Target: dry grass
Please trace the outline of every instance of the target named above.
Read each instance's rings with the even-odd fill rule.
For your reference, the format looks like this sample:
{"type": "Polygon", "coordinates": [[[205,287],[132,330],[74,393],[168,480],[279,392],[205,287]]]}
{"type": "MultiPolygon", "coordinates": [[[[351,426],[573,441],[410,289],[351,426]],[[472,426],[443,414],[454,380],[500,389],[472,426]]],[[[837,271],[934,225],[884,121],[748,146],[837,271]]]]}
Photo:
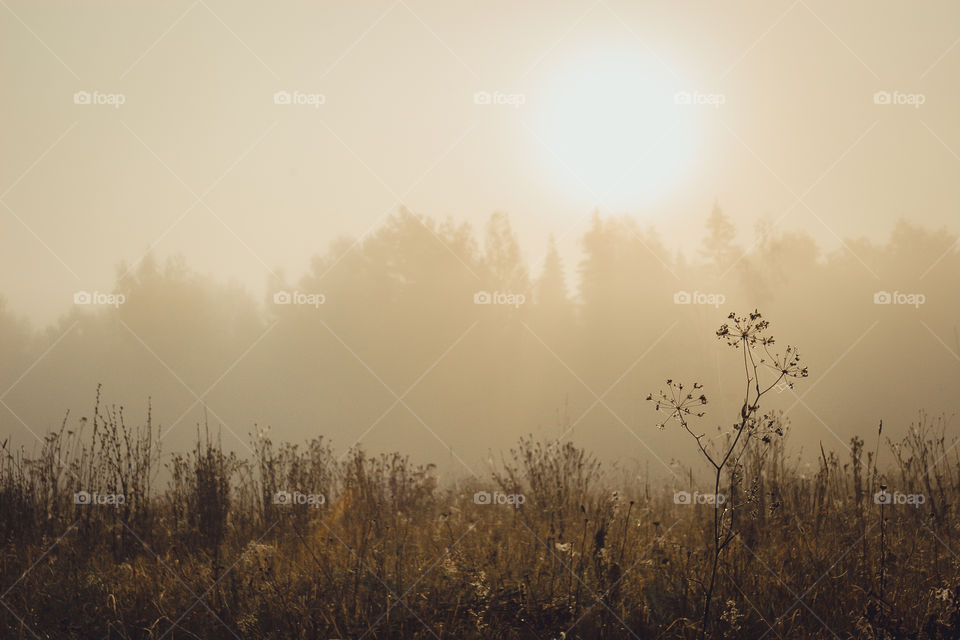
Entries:
{"type": "MultiPolygon", "coordinates": [[[[103,411],[99,402],[92,421],[51,434],[35,457],[4,448],[0,478],[1,592],[0,624],[5,638],[687,638],[697,636],[712,558],[713,506],[675,504],[673,491],[703,488],[636,481],[614,485],[591,455],[569,444],[555,445],[522,440],[491,478],[439,487],[431,468],[416,467],[400,454],[372,457],[358,449],[338,460],[321,438],[302,446],[275,445],[261,433],[253,437],[253,459],[239,459],[204,432],[190,455],[167,459],[170,480],[164,488],[154,487],[162,459],[149,417],[141,428],[128,427],[120,410],[103,411]],[[323,506],[273,504],[274,493],[287,490],[326,496],[323,506]],[[124,493],[120,507],[74,504],[74,492],[124,493]],[[524,494],[522,506],[475,503],[477,491],[524,494]]],[[[782,442],[748,452],[725,480],[738,534],[722,557],[708,638],[956,638],[960,627],[960,571],[957,502],[960,492],[960,460],[947,438],[947,423],[922,416],[903,441],[881,443],[894,465],[883,474],[861,439],[854,439],[843,458],[823,452],[817,472],[806,476],[785,456],[782,442]],[[924,494],[922,506],[877,505],[873,497],[883,484],[903,494],[924,494]]]]}

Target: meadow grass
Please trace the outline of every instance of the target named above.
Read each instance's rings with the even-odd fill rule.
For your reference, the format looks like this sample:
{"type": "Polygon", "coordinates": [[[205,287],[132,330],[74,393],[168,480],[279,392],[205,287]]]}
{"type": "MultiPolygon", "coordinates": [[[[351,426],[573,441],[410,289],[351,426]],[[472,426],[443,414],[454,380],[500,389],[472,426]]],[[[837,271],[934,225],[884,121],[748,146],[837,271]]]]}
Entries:
{"type": "Polygon", "coordinates": [[[703,490],[692,472],[682,481],[612,478],[592,455],[574,445],[521,440],[489,477],[439,485],[433,468],[414,465],[400,453],[373,456],[358,448],[338,458],[321,437],[301,445],[275,444],[262,433],[253,435],[249,459],[224,451],[218,439],[199,429],[195,448],[186,455],[162,456],[150,415],[140,427],[129,427],[121,409],[104,409],[98,399],[93,419],[67,430],[67,419],[33,455],[4,444],[0,478],[0,627],[5,638],[689,638],[954,638],[960,633],[960,538],[956,506],[960,490],[960,458],[948,438],[948,421],[921,415],[902,441],[877,440],[873,452],[857,437],[842,457],[822,450],[817,469],[807,472],[786,454],[784,440],[748,450],[723,478],[724,502],[719,508],[676,493],[703,490]],[[736,521],[735,535],[720,559],[713,595],[715,613],[702,630],[704,599],[714,561],[715,507],[736,521]],[[123,495],[122,504],[95,504],[113,494],[123,495]],[[876,468],[880,446],[892,466],[876,468]],[[99,495],[78,505],[77,492],[99,495]],[[169,482],[155,486],[165,464],[169,482]]]}

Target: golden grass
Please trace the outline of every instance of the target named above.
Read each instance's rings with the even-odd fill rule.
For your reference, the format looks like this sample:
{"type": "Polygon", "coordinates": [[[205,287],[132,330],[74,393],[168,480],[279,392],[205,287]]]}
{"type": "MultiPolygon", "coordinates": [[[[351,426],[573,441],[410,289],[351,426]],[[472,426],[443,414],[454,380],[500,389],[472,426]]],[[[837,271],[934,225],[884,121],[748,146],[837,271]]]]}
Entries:
{"type": "MultiPolygon", "coordinates": [[[[149,420],[140,428],[128,428],[120,411],[102,411],[99,401],[92,424],[51,434],[36,457],[5,449],[0,475],[0,594],[0,626],[4,638],[696,638],[713,557],[713,506],[674,503],[674,491],[704,488],[643,480],[614,484],[594,457],[574,446],[521,441],[491,478],[438,486],[431,468],[414,466],[401,454],[370,456],[358,448],[339,461],[323,440],[276,447],[262,434],[253,438],[254,459],[239,459],[202,433],[190,455],[163,459],[149,420]],[[323,506],[273,504],[274,493],[293,490],[324,495],[323,506]],[[124,493],[120,507],[74,504],[74,492],[124,493]],[[473,496],[478,492],[524,495],[523,505],[477,504],[473,496]],[[171,479],[163,489],[152,486],[163,461],[171,479]]],[[[895,465],[884,471],[876,467],[876,454],[855,437],[843,458],[823,452],[816,471],[806,476],[786,458],[782,441],[747,453],[724,482],[738,533],[721,558],[708,638],[955,638],[960,624],[960,541],[956,505],[960,491],[960,460],[947,437],[947,423],[921,416],[903,441],[883,443],[895,465]],[[923,505],[879,505],[873,498],[882,485],[901,494],[923,494],[923,505]]]]}

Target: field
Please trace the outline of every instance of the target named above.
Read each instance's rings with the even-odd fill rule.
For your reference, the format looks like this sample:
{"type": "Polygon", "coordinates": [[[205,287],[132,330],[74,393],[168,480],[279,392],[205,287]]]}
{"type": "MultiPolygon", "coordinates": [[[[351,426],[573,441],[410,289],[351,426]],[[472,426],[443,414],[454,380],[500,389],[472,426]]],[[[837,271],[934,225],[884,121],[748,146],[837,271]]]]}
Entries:
{"type": "Polygon", "coordinates": [[[400,453],[372,456],[357,448],[338,458],[321,437],[302,446],[273,444],[263,432],[250,437],[255,456],[240,460],[202,428],[192,454],[172,457],[161,454],[149,415],[141,426],[129,427],[120,410],[99,405],[92,420],[51,433],[35,456],[4,448],[0,492],[2,626],[4,638],[792,638],[956,638],[960,625],[960,541],[956,504],[960,488],[960,458],[946,438],[948,422],[921,415],[902,442],[891,442],[874,432],[869,446],[856,437],[842,456],[824,452],[812,474],[784,454],[786,437],[768,444],[756,438],[721,483],[722,503],[716,508],[695,473],[667,482],[609,470],[576,446],[521,440],[490,476],[440,487],[431,467],[415,467],[400,453]],[[715,549],[714,510],[731,541],[719,552],[711,615],[702,626],[715,549]],[[163,471],[171,480],[153,487],[163,471]]]}

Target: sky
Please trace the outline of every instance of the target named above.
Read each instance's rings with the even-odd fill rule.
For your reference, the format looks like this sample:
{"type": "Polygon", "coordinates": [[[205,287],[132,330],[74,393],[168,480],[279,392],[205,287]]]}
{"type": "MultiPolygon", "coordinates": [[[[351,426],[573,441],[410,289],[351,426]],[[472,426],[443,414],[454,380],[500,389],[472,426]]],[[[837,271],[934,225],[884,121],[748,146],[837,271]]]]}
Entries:
{"type": "Polygon", "coordinates": [[[160,256],[180,254],[197,270],[240,282],[260,296],[270,273],[296,276],[338,236],[362,236],[401,206],[437,218],[451,217],[480,227],[494,210],[509,213],[531,263],[538,264],[551,232],[566,256],[577,256],[577,240],[594,209],[657,227],[671,250],[694,247],[715,198],[748,238],[758,218],[806,231],[827,247],[839,247],[847,237],[884,238],[899,217],[957,231],[960,70],[960,6],[953,2],[558,2],[286,2],[280,12],[275,5],[242,2],[86,3],[5,1],[0,8],[0,68],[3,150],[0,154],[0,289],[10,309],[47,323],[66,311],[76,289],[111,289],[119,263],[136,264],[148,250],[160,256]],[[76,92],[90,92],[93,104],[75,103],[76,92]],[[891,93],[891,104],[875,103],[878,90],[891,93]],[[293,104],[277,103],[274,94],[287,91],[293,104]]]}

